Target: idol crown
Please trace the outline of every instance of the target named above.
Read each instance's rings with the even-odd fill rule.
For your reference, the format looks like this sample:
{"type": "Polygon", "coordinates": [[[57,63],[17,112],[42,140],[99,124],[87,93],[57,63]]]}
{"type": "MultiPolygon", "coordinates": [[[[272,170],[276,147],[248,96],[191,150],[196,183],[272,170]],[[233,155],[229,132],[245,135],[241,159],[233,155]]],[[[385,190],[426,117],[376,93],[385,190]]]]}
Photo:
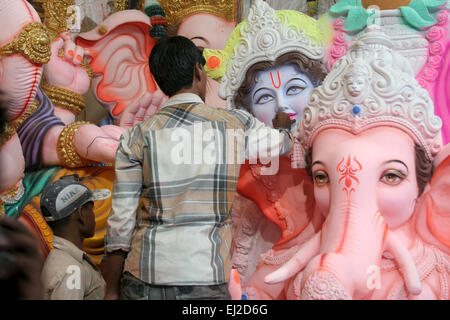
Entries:
{"type": "Polygon", "coordinates": [[[237,9],[237,1],[233,0],[232,1],[228,0],[159,0],[160,5],[164,9],[168,23],[171,24],[175,24],[181,21],[184,17],[198,13],[210,13],[223,18],[229,21],[236,21],[237,9]]]}
{"type": "Polygon", "coordinates": [[[387,126],[399,128],[411,136],[413,140],[425,149],[429,159],[432,160],[442,148],[440,131],[442,126],[442,120],[434,114],[434,104],[427,91],[421,87],[416,80],[409,62],[399,54],[392,50],[392,44],[387,35],[380,31],[379,26],[373,25],[367,28],[365,33],[353,43],[347,54],[335,63],[332,70],[327,76],[321,86],[313,90],[308,106],[303,110],[303,116],[296,135],[302,145],[303,152],[307,151],[312,145],[314,139],[320,131],[330,128],[342,129],[357,134],[372,127],[387,126]]]}

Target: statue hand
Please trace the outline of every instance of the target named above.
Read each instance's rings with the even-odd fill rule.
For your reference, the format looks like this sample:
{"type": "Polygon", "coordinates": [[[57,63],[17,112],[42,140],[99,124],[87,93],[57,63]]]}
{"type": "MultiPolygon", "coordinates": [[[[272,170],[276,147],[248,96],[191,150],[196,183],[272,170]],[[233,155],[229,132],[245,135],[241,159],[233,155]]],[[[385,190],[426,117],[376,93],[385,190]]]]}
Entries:
{"type": "Polygon", "coordinates": [[[145,120],[150,117],[158,111],[163,104],[167,101],[167,97],[159,89],[153,93],[147,92],[140,98],[131,103],[124,111],[121,117],[120,122],[120,126],[127,129],[145,120]]]}
{"type": "Polygon", "coordinates": [[[110,163],[114,163],[116,153],[121,135],[126,129],[115,126],[107,126],[99,127],[93,124],[85,124],[87,125],[82,125],[76,133],[74,139],[75,150],[82,158],[99,162],[110,163]]]}
{"type": "Polygon", "coordinates": [[[82,95],[86,93],[90,86],[90,79],[85,68],[80,65],[83,60],[90,55],[90,51],[75,45],[75,43],[71,40],[69,32],[63,32],[61,37],[54,41],[51,46],[52,55],[50,60],[44,67],[44,75],[48,83],[55,86],[69,90],[82,95]],[[62,57],[60,54],[61,51],[62,57]]]}

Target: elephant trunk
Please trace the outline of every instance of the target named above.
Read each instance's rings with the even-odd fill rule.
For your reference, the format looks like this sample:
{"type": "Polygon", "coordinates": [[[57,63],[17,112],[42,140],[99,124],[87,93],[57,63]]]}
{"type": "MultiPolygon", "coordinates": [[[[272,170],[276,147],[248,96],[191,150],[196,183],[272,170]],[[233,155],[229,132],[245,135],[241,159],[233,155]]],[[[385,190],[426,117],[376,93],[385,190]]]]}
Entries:
{"type": "Polygon", "coordinates": [[[381,288],[381,259],[384,251],[389,250],[397,260],[402,273],[406,276],[405,281],[410,292],[414,294],[420,293],[420,281],[413,261],[406,248],[389,229],[377,206],[376,201],[370,198],[371,192],[362,189],[359,193],[355,192],[331,202],[330,213],[325,222],[321,231],[320,252],[305,268],[301,286],[303,299],[361,299],[365,297],[376,288],[381,288]]]}
{"type": "MultiPolygon", "coordinates": [[[[387,224],[381,215],[376,205],[371,205],[365,198],[362,204],[347,198],[343,201],[335,201],[331,204],[330,213],[322,229],[320,254],[306,267],[304,275],[303,296],[307,299],[324,299],[324,292],[327,299],[347,299],[357,296],[365,296],[370,290],[367,285],[368,270],[379,267],[388,230],[387,224]]],[[[352,195],[356,197],[357,193],[352,195]]]]}

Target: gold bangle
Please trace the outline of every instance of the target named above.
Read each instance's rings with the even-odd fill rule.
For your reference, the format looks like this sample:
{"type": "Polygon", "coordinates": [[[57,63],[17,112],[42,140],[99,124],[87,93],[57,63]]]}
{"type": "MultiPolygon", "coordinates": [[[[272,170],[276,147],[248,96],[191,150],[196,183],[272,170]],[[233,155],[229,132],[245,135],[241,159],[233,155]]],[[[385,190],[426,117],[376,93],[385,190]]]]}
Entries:
{"type": "Polygon", "coordinates": [[[80,122],[75,122],[68,125],[63,129],[58,139],[57,146],[57,151],[58,157],[63,165],[67,167],[72,168],[80,167],[96,162],[92,162],[84,159],[75,151],[74,141],[75,135],[79,128],[84,125],[91,124],[86,121],[78,121],[80,122]]]}
{"type": "Polygon", "coordinates": [[[0,147],[4,145],[7,141],[9,141],[16,132],[20,127],[39,107],[39,103],[36,99],[26,110],[20,117],[15,120],[11,122],[6,124],[4,133],[0,138],[0,147]]]}
{"type": "Polygon", "coordinates": [[[68,90],[51,85],[44,79],[43,84],[42,82],[41,88],[50,99],[55,106],[63,108],[77,115],[83,111],[86,107],[86,104],[84,96],[68,90]]]}

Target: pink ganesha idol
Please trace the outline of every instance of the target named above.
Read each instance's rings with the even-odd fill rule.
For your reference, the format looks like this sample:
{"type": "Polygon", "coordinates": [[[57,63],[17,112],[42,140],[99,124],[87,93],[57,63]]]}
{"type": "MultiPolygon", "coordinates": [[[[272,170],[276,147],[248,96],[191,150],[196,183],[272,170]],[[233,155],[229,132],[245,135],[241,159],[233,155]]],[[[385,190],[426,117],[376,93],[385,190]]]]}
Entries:
{"type": "Polygon", "coordinates": [[[0,191],[4,191],[15,184],[19,185],[24,170],[34,170],[53,165],[60,165],[74,167],[93,162],[114,162],[115,152],[122,129],[118,127],[108,126],[100,128],[86,122],[76,122],[74,117],[86,107],[83,96],[89,88],[90,82],[86,58],[89,58],[89,52],[73,43],[68,33],[59,33],[57,29],[49,29],[41,23],[38,15],[32,6],[25,1],[17,0],[8,1],[0,0],[0,28],[7,31],[0,34],[0,87],[7,102],[8,135],[2,137],[2,146],[0,152],[2,171],[1,187],[0,191]]]}
{"type": "MultiPolygon", "coordinates": [[[[146,14],[138,10],[122,10],[111,15],[94,29],[88,32],[79,34],[76,38],[77,44],[89,50],[92,57],[91,66],[94,72],[94,77],[92,87],[95,97],[109,112],[112,119],[111,123],[118,124],[122,127],[127,128],[153,115],[167,99],[157,87],[148,65],[149,56],[158,36],[162,36],[166,31],[161,28],[167,26],[168,35],[181,35],[190,39],[199,47],[207,47],[217,49],[221,49],[225,46],[225,42],[235,25],[237,6],[237,1],[224,2],[197,0],[185,1],[163,0],[159,1],[147,0],[140,2],[139,6],[146,14]]],[[[208,78],[206,103],[215,107],[224,107],[226,103],[218,97],[218,83],[208,78]]]]}
{"type": "Polygon", "coordinates": [[[287,298],[295,299],[449,299],[450,247],[450,144],[443,147],[440,141],[441,119],[434,114],[434,104],[427,91],[420,86],[408,61],[394,50],[393,42],[376,25],[371,25],[352,45],[346,55],[337,61],[321,86],[314,90],[298,128],[297,136],[301,143],[304,157],[296,158],[306,169],[314,183],[314,196],[317,207],[325,218],[320,231],[298,249],[291,259],[276,271],[264,278],[267,283],[284,282],[287,298]]]}
{"type": "MultiPolygon", "coordinates": [[[[219,95],[227,101],[227,108],[241,108],[249,112],[268,126],[273,126],[273,120],[279,111],[289,114],[292,120],[299,122],[303,110],[313,89],[321,83],[326,74],[322,60],[325,55],[323,34],[316,20],[302,13],[291,10],[274,10],[264,1],[255,1],[249,12],[249,16],[235,28],[228,40],[224,50],[204,49],[204,55],[207,61],[205,69],[210,76],[221,81],[219,95]]],[[[285,299],[282,286],[266,288],[262,278],[277,268],[288,259],[297,245],[305,241],[315,233],[321,225],[323,217],[315,210],[312,185],[306,171],[292,168],[290,157],[283,157],[271,164],[266,164],[249,161],[242,165],[237,189],[238,193],[233,201],[232,212],[233,219],[232,264],[239,274],[242,287],[248,299],[261,299],[266,298],[285,299]]],[[[297,124],[293,123],[291,130],[295,130],[297,124]]]]}

